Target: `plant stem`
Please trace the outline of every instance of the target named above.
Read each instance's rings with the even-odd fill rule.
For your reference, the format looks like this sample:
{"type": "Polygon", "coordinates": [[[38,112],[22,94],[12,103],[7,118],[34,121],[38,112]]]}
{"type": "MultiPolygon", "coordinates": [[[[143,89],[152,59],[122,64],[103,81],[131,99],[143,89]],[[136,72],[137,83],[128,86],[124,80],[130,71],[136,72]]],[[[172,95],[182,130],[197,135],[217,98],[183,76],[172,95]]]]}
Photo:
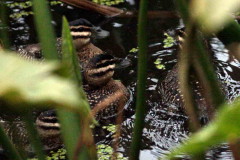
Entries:
{"type": "Polygon", "coordinates": [[[54,33],[54,30],[51,23],[51,14],[47,3],[46,0],[32,0],[33,2],[34,18],[37,30],[38,36],[39,39],[41,43],[41,47],[43,51],[44,58],[48,60],[54,60],[58,59],[58,56],[56,48],[56,37],[54,33]]]}
{"type": "Polygon", "coordinates": [[[135,160],[139,159],[139,155],[141,144],[142,131],[144,126],[144,122],[146,111],[145,92],[146,88],[147,70],[147,60],[146,62],[147,56],[147,45],[148,47],[147,38],[147,28],[146,30],[147,24],[147,12],[148,0],[141,0],[140,3],[139,15],[138,20],[138,43],[139,49],[138,66],[137,93],[136,114],[135,125],[134,127],[133,138],[131,146],[131,153],[130,158],[131,160],[135,160]]]}
{"type": "Polygon", "coordinates": [[[32,144],[37,156],[39,160],[45,160],[46,156],[45,158],[45,155],[43,151],[43,147],[44,148],[40,140],[39,135],[33,122],[34,122],[34,120],[31,113],[29,112],[24,115],[24,122],[25,120],[27,130],[29,134],[30,140],[30,141],[32,144]]]}
{"type": "Polygon", "coordinates": [[[8,32],[8,20],[6,12],[6,7],[5,0],[1,0],[0,3],[0,22],[1,20],[0,26],[1,30],[0,31],[0,46],[3,45],[2,48],[9,49],[10,45],[10,42],[8,32]]]}
{"type": "Polygon", "coordinates": [[[7,155],[9,159],[16,160],[22,160],[22,159],[17,151],[13,146],[9,139],[5,133],[2,127],[0,125],[0,141],[2,146],[7,153],[6,155],[7,155]]]}

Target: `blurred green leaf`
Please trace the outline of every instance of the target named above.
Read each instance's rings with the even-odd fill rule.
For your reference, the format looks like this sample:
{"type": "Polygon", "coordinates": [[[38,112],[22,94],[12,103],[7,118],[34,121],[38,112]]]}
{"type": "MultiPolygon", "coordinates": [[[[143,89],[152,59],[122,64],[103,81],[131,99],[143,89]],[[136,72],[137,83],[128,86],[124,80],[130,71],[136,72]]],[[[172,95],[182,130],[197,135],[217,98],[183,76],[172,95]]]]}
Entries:
{"type": "Polygon", "coordinates": [[[222,28],[222,26],[228,22],[232,19],[231,13],[235,12],[236,11],[240,8],[240,1],[238,0],[227,0],[229,1],[223,0],[200,0],[196,1],[192,1],[192,4],[190,8],[190,12],[193,19],[198,21],[197,22],[203,27],[202,30],[208,33],[210,32],[214,32],[222,28]]]}
{"type": "Polygon", "coordinates": [[[82,109],[84,110],[85,108],[78,109],[83,104],[79,98],[79,93],[76,86],[70,81],[65,78],[59,76],[53,73],[60,69],[60,64],[51,62],[48,63],[30,62],[12,53],[5,53],[2,51],[0,51],[0,88],[1,88],[0,93],[1,98],[8,101],[12,105],[16,108],[25,105],[23,104],[28,104],[31,106],[35,106],[36,104],[47,105],[51,104],[57,107],[62,107],[77,111],[78,113],[82,109]]]}
{"type": "Polygon", "coordinates": [[[225,104],[216,116],[214,120],[204,128],[200,131],[194,134],[180,146],[172,151],[167,157],[161,158],[164,159],[169,159],[181,154],[197,155],[198,154],[203,152],[209,148],[224,142],[230,141],[232,142],[237,141],[240,135],[240,124],[239,126],[240,118],[240,99],[236,99],[232,104],[225,104]]]}
{"type": "Polygon", "coordinates": [[[7,155],[8,158],[16,160],[23,160],[20,156],[16,149],[14,147],[11,142],[7,136],[4,132],[3,128],[0,125],[0,142],[2,143],[0,143],[4,150],[6,150],[8,154],[7,155]]]}
{"type": "MultiPolygon", "coordinates": [[[[86,97],[82,88],[81,77],[81,75],[79,63],[73,43],[72,37],[70,33],[70,29],[67,21],[66,18],[63,18],[62,40],[62,51],[63,57],[62,62],[64,66],[67,70],[67,77],[70,79],[74,80],[78,87],[78,90],[80,94],[79,97],[79,101],[80,99],[83,104],[84,103],[83,107],[89,112],[83,112],[81,118],[78,114],[66,111],[65,109],[59,109],[57,113],[61,124],[61,128],[64,141],[69,159],[73,159],[76,150],[75,148],[79,141],[79,137],[84,135],[83,134],[84,130],[89,132],[88,138],[90,139],[92,138],[91,131],[89,127],[90,121],[92,119],[87,118],[90,114],[90,107],[87,101],[86,97]],[[69,136],[69,133],[71,133],[71,136],[69,136]],[[82,124],[85,122],[87,124],[82,124]],[[87,127],[82,127],[83,125],[87,127]],[[81,121],[82,123],[79,122],[81,121]]],[[[94,157],[94,155],[92,152],[90,156],[89,155],[84,148],[84,151],[79,154],[79,157],[83,159],[93,159],[88,157],[94,157]]],[[[88,145],[88,149],[90,152],[90,150],[88,145]]],[[[95,156],[96,158],[96,153],[95,156]]]]}
{"type": "Polygon", "coordinates": [[[56,48],[56,37],[54,33],[55,33],[53,27],[51,23],[51,15],[48,4],[47,4],[46,0],[32,0],[33,4],[34,18],[36,25],[38,35],[39,41],[40,39],[41,46],[45,59],[50,60],[57,60],[58,58],[58,54],[56,48]]]}

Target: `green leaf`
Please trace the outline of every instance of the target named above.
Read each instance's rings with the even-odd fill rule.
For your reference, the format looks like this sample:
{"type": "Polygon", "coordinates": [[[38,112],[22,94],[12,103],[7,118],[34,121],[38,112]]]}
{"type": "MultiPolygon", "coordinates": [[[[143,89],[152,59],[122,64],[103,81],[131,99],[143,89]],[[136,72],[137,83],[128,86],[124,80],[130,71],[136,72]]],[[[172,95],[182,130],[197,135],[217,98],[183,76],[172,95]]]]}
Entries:
{"type": "Polygon", "coordinates": [[[167,157],[161,158],[164,159],[170,159],[178,155],[183,154],[196,155],[203,152],[211,147],[227,141],[237,141],[240,135],[240,127],[239,123],[240,119],[240,99],[236,99],[232,104],[225,104],[219,112],[219,113],[213,121],[208,125],[200,131],[194,134],[180,146],[172,151],[171,152],[167,157]]]}
{"type": "Polygon", "coordinates": [[[197,1],[191,1],[193,2],[191,7],[189,8],[191,9],[190,12],[193,19],[197,20],[197,22],[203,26],[203,30],[208,33],[210,32],[214,32],[222,28],[223,25],[229,22],[232,18],[231,13],[235,12],[236,11],[240,8],[240,1],[238,0],[227,0],[229,1],[223,0],[201,0],[197,1]]]}
{"type": "Polygon", "coordinates": [[[83,103],[79,98],[79,93],[77,89],[76,90],[76,85],[69,80],[65,78],[59,76],[53,73],[60,69],[60,64],[51,62],[43,62],[39,63],[34,61],[30,62],[12,53],[0,51],[0,89],[0,97],[8,102],[12,106],[16,109],[23,110],[22,106],[31,106],[42,105],[49,106],[50,103],[56,107],[62,107],[73,110],[77,112],[84,110],[83,103]]]}
{"type": "MultiPolygon", "coordinates": [[[[61,129],[65,145],[66,145],[67,152],[69,159],[73,159],[74,155],[75,148],[79,141],[79,137],[84,135],[82,133],[86,131],[90,133],[88,136],[91,140],[92,136],[91,131],[89,127],[90,122],[88,122],[92,119],[87,119],[88,116],[89,118],[90,112],[90,107],[87,101],[86,97],[82,88],[81,78],[81,74],[79,64],[78,57],[77,57],[75,49],[72,42],[73,42],[72,37],[70,33],[70,29],[67,21],[66,18],[63,18],[62,40],[62,52],[63,56],[62,63],[67,70],[67,76],[68,78],[73,80],[77,85],[78,83],[79,99],[84,104],[83,106],[87,112],[82,113],[82,116],[79,116],[78,114],[66,111],[65,109],[60,109],[57,111],[58,115],[61,125],[61,129]],[[86,126],[85,128],[80,126],[82,125],[86,126]],[[69,133],[71,133],[71,136],[69,136],[69,133]],[[79,122],[81,121],[82,123],[79,122]]],[[[93,153],[89,156],[85,149],[84,150],[84,151],[79,154],[79,157],[83,159],[93,159],[88,157],[95,157],[93,153]]],[[[90,147],[88,146],[88,151],[90,147]]],[[[96,158],[96,154],[95,152],[95,156],[96,158]]]]}
{"type": "Polygon", "coordinates": [[[11,142],[7,136],[4,132],[3,128],[0,125],[0,138],[1,144],[4,149],[4,150],[8,151],[7,157],[11,159],[18,160],[23,160],[20,156],[16,149],[14,147],[11,142]]]}
{"type": "Polygon", "coordinates": [[[58,59],[58,56],[57,51],[55,46],[56,44],[56,40],[53,28],[51,22],[51,16],[48,4],[47,4],[46,0],[32,0],[33,4],[34,15],[34,19],[35,21],[39,39],[41,43],[41,45],[43,52],[44,57],[49,60],[50,59],[54,59],[54,60],[58,59]]]}

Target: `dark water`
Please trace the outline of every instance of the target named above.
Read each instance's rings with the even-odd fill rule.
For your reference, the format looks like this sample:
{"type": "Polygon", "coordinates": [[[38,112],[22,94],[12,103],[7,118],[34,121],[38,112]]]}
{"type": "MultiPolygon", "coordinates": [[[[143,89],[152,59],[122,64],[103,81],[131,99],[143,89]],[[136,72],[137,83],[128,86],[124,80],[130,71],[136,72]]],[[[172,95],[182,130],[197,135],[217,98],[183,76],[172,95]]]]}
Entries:
{"type": "MultiPolygon", "coordinates": [[[[172,148],[176,146],[182,141],[188,137],[189,132],[188,127],[187,116],[178,107],[168,103],[163,103],[157,89],[157,85],[163,80],[167,74],[177,62],[177,46],[176,42],[171,48],[163,48],[164,33],[171,33],[181,26],[180,19],[149,19],[149,26],[147,31],[149,36],[148,72],[147,87],[147,102],[148,112],[145,120],[146,124],[143,133],[142,144],[140,159],[154,160],[167,153],[172,148]],[[154,62],[157,58],[161,58],[166,68],[165,70],[160,70],[156,68],[154,62]]],[[[131,49],[137,47],[137,36],[136,32],[137,22],[137,18],[107,18],[99,14],[88,11],[77,9],[63,4],[52,6],[53,21],[58,37],[61,33],[61,18],[64,14],[70,21],[79,18],[86,18],[95,25],[102,24],[101,27],[110,32],[110,36],[104,39],[98,40],[94,40],[94,44],[102,49],[111,52],[114,56],[131,59],[132,63],[130,67],[117,71],[114,79],[120,79],[132,94],[132,99],[130,103],[126,108],[122,130],[121,141],[118,151],[127,156],[130,146],[133,126],[135,117],[134,113],[136,85],[137,65],[137,53],[129,53],[131,49]]],[[[221,81],[226,84],[227,98],[232,100],[239,95],[240,89],[240,63],[236,61],[228,62],[228,56],[227,51],[221,43],[214,37],[211,42],[215,55],[215,60],[216,70],[221,81]]],[[[13,49],[23,45],[37,42],[36,34],[34,28],[32,15],[18,18],[10,18],[10,33],[13,49]]],[[[207,153],[206,159],[217,159],[221,160],[232,159],[232,154],[229,150],[227,144],[212,150],[207,153]]],[[[162,0],[150,2],[150,8],[153,10],[173,10],[174,8],[172,1],[162,0]]],[[[107,136],[105,132],[103,135],[96,137],[97,144],[110,144],[112,140],[110,132],[107,136]]],[[[129,1],[119,6],[131,10],[136,10],[137,3],[133,0],[127,0],[129,1]]],[[[11,7],[10,14],[17,13],[21,11],[30,11],[30,9],[26,9],[15,7],[11,7]]],[[[13,4],[13,1],[8,2],[13,4]]]]}

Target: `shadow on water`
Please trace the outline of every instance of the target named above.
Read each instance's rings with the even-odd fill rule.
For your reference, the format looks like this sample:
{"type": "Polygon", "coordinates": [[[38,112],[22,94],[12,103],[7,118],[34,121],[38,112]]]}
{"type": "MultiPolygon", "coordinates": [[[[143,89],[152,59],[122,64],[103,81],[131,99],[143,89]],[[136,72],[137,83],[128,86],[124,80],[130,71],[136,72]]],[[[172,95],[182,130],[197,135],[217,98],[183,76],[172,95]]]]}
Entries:
{"type": "MultiPolygon", "coordinates": [[[[179,19],[150,19],[148,28],[149,38],[148,70],[147,89],[147,102],[148,112],[145,120],[146,124],[143,133],[142,143],[143,142],[140,159],[154,160],[168,152],[171,148],[176,146],[188,136],[189,132],[187,118],[182,109],[170,102],[167,103],[162,100],[157,90],[157,86],[166,76],[177,62],[177,43],[168,48],[163,48],[164,33],[170,32],[174,32],[180,25],[179,19]],[[161,70],[157,69],[154,63],[158,58],[162,59],[163,63],[167,69],[161,70]]],[[[137,48],[137,35],[136,31],[137,23],[137,18],[117,18],[107,19],[101,15],[61,4],[59,4],[51,7],[54,19],[53,21],[58,37],[61,33],[61,21],[62,15],[65,15],[69,21],[79,18],[85,18],[97,25],[105,21],[107,22],[101,27],[110,32],[110,36],[104,39],[98,40],[96,39],[94,43],[99,47],[106,51],[110,52],[117,57],[126,57],[132,61],[132,65],[125,69],[117,71],[115,78],[122,81],[132,93],[133,99],[129,106],[126,108],[125,117],[122,127],[122,132],[120,145],[118,150],[126,156],[129,150],[130,145],[134,120],[134,107],[136,87],[137,63],[137,53],[128,52],[133,48],[137,48]]],[[[216,38],[212,38],[211,43],[215,54],[214,58],[215,66],[219,79],[227,86],[224,88],[227,92],[227,99],[232,100],[239,95],[240,89],[240,74],[236,74],[240,72],[240,63],[236,61],[228,62],[228,56],[227,51],[221,43],[216,38]]],[[[15,18],[10,18],[10,32],[13,49],[23,45],[37,42],[36,35],[34,29],[32,15],[15,18]]],[[[223,145],[222,147],[214,149],[208,152],[207,159],[232,159],[232,155],[227,146],[223,145]]],[[[159,0],[150,3],[150,8],[154,10],[174,10],[172,1],[159,0]]],[[[111,133],[106,133],[99,130],[96,138],[97,144],[109,144],[112,142],[111,133]]],[[[121,6],[135,11],[137,5],[134,0],[129,0],[121,6]]],[[[10,14],[17,13],[21,11],[29,11],[29,9],[24,9],[16,7],[11,7],[10,14]]],[[[13,3],[11,0],[9,4],[13,3]]]]}

